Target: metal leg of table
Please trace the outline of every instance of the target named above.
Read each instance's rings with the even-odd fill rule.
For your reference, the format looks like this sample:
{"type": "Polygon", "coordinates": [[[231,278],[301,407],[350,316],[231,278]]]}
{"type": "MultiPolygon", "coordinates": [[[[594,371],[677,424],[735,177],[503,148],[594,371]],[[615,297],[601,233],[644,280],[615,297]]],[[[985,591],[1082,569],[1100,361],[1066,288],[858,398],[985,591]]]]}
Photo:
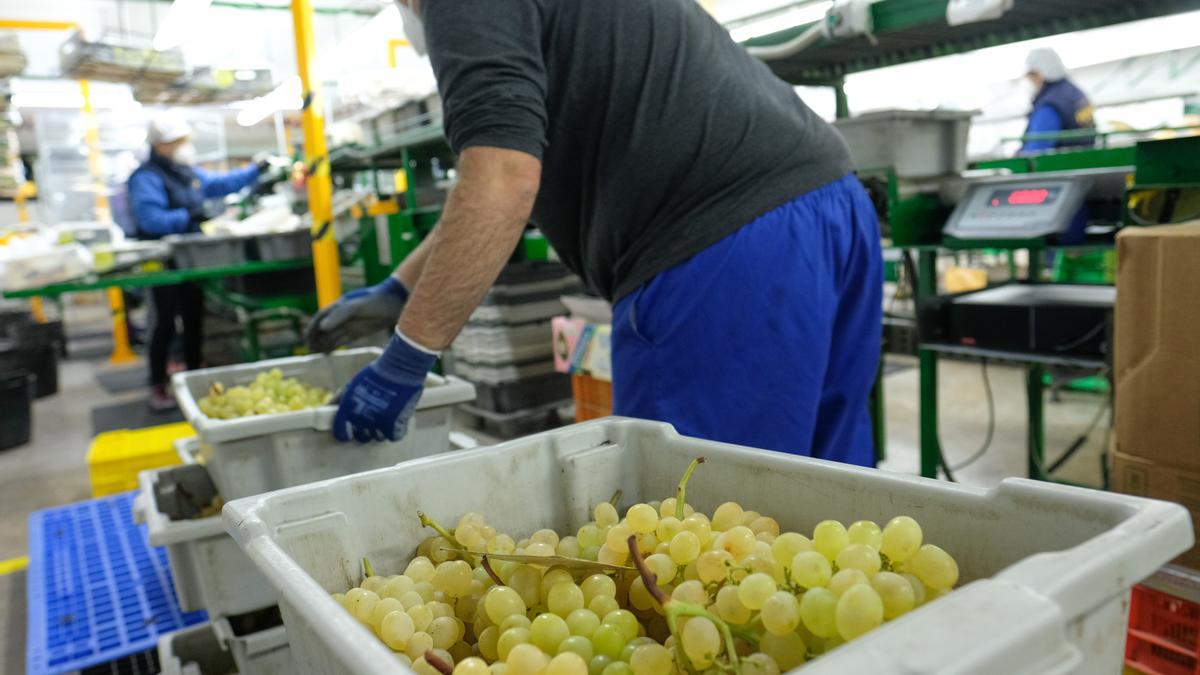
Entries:
{"type": "Polygon", "coordinates": [[[1044,471],[1045,439],[1044,418],[1044,381],[1045,369],[1043,365],[1031,364],[1026,368],[1027,410],[1028,477],[1040,480],[1049,480],[1049,476],[1044,471]]]}
{"type": "Polygon", "coordinates": [[[938,373],[936,352],[926,349],[921,349],[919,354],[920,450],[920,469],[922,477],[937,478],[940,453],[938,407],[938,373]]]}
{"type": "Polygon", "coordinates": [[[876,463],[881,462],[886,459],[886,412],[884,382],[884,359],[881,357],[876,379],[870,395],[869,404],[872,420],[872,429],[875,451],[876,463]]]}

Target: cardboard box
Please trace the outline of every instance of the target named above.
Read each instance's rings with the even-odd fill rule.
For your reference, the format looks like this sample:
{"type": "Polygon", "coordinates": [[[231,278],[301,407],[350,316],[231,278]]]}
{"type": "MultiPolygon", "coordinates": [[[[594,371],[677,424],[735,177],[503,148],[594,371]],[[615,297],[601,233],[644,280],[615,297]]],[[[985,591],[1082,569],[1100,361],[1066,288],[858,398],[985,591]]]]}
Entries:
{"type": "Polygon", "coordinates": [[[1200,221],[1182,225],[1125,229],[1118,238],[1117,298],[1115,324],[1116,440],[1123,454],[1190,471],[1200,471],[1200,221]]]}
{"type": "MultiPolygon", "coordinates": [[[[1194,529],[1200,521],[1200,471],[1194,471],[1168,466],[1124,453],[1124,447],[1118,445],[1111,450],[1110,484],[1113,491],[1131,495],[1157,499],[1179,503],[1188,509],[1192,517],[1194,529]]],[[[1200,545],[1184,553],[1174,562],[1200,571],[1200,545]]],[[[1200,531],[1197,531],[1197,540],[1200,540],[1200,531]]]]}

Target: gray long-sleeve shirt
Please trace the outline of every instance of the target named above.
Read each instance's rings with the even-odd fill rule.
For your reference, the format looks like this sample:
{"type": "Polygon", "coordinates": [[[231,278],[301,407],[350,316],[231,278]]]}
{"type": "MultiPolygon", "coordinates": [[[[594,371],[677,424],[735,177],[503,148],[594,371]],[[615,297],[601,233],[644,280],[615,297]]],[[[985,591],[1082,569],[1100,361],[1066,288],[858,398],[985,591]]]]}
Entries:
{"type": "Polygon", "coordinates": [[[543,161],[542,185],[531,217],[567,265],[582,275],[594,291],[614,301],[769,211],[852,170],[850,159],[838,133],[809,109],[791,89],[742,48],[693,0],[422,0],[428,45],[444,106],[446,135],[456,153],[475,145],[527,152],[543,161]]]}

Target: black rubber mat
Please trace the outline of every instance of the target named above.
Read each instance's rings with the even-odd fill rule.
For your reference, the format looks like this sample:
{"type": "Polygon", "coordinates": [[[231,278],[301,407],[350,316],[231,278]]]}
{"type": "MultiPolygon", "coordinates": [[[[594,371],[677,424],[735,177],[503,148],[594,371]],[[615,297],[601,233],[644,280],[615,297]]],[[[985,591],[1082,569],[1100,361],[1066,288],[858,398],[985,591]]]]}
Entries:
{"type": "Polygon", "coordinates": [[[149,407],[147,398],[128,402],[93,408],[91,412],[92,431],[93,435],[109,431],[124,429],[140,429],[183,421],[183,417],[177,409],[163,412],[154,412],[149,407]]]}
{"type": "Polygon", "coordinates": [[[145,366],[137,366],[97,372],[95,376],[98,383],[110,394],[115,394],[148,388],[148,372],[145,366]]]}

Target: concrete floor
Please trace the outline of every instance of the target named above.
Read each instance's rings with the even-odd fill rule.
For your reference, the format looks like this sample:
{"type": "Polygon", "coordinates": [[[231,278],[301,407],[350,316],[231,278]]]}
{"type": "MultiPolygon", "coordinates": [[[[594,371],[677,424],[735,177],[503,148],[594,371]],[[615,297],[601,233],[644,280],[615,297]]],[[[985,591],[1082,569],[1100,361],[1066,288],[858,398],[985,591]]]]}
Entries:
{"type": "MultiPolygon", "coordinates": [[[[141,389],[114,397],[96,383],[95,372],[109,367],[103,357],[95,360],[68,360],[61,365],[59,394],[36,402],[34,440],[29,445],[0,453],[0,561],[26,554],[26,519],[33,510],[89,498],[90,494],[85,457],[91,439],[90,414],[92,407],[146,397],[141,389]]],[[[990,451],[973,465],[958,472],[961,482],[982,487],[992,486],[1007,476],[1025,476],[1025,397],[1023,371],[1014,367],[990,366],[996,404],[996,432],[990,451]]],[[[987,417],[984,391],[979,364],[944,362],[940,372],[941,439],[951,466],[974,453],[985,435],[987,417]]],[[[886,383],[888,438],[888,455],[882,469],[913,474],[919,470],[917,369],[910,367],[888,376],[886,383]]],[[[0,576],[0,672],[15,673],[24,670],[24,573],[0,576]]],[[[1103,402],[1098,395],[1067,392],[1060,403],[1046,403],[1047,455],[1053,460],[1079,435],[1103,402]]],[[[1101,479],[1099,460],[1107,417],[1087,445],[1060,473],[1061,477],[1097,486],[1101,479]]],[[[103,305],[96,303],[69,310],[68,331],[73,333],[103,330],[107,313],[103,305]]],[[[897,358],[896,363],[915,366],[915,360],[897,358]]]]}

